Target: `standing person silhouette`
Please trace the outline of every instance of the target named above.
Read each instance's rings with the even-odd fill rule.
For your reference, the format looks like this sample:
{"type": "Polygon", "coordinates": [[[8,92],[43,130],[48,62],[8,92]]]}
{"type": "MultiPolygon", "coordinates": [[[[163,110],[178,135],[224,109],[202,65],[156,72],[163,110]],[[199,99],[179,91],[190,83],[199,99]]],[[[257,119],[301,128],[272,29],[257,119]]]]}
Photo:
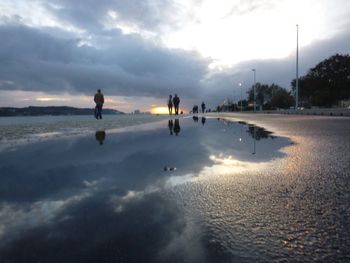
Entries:
{"type": "Polygon", "coordinates": [[[169,95],[168,103],[167,106],[168,104],[169,115],[172,115],[172,110],[173,106],[172,95],[169,95]]]}
{"type": "Polygon", "coordinates": [[[202,113],[206,113],[205,112],[206,107],[204,102],[203,101],[201,105],[202,111],[202,113]]]}
{"type": "Polygon", "coordinates": [[[100,89],[98,89],[97,92],[94,97],[94,102],[96,103],[95,112],[95,118],[98,119],[102,119],[102,109],[104,102],[104,98],[103,94],[102,94],[100,89]]]}
{"type": "Polygon", "coordinates": [[[176,95],[178,94],[175,94],[173,99],[173,103],[175,112],[175,115],[178,115],[180,100],[180,98],[176,95]]]}

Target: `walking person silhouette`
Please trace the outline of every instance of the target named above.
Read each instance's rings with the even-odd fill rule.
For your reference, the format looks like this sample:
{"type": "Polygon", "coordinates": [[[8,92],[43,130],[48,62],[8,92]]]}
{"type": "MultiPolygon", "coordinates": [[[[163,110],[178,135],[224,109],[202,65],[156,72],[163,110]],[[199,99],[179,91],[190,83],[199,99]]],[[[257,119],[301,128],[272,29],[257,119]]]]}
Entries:
{"type": "Polygon", "coordinates": [[[176,95],[178,94],[175,94],[173,99],[173,103],[175,112],[175,115],[178,115],[180,100],[180,98],[176,95]]]}
{"type": "Polygon", "coordinates": [[[173,106],[172,95],[169,95],[168,104],[167,102],[168,107],[169,115],[172,115],[172,110],[173,106]]]}
{"type": "Polygon", "coordinates": [[[98,119],[102,119],[102,109],[104,102],[104,98],[103,94],[102,94],[100,89],[98,89],[97,92],[94,97],[94,102],[96,103],[95,110],[95,118],[98,119]]]}
{"type": "Polygon", "coordinates": [[[203,101],[201,105],[202,111],[202,113],[206,113],[205,112],[206,107],[204,102],[203,101]]]}

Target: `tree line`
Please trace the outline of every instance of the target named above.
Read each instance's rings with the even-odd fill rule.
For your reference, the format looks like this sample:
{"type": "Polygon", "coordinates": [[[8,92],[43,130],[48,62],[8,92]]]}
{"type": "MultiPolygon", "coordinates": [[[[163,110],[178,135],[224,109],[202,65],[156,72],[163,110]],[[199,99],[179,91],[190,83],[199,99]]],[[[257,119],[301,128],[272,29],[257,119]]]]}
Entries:
{"type": "MultiPolygon", "coordinates": [[[[336,54],[318,63],[315,67],[308,70],[307,74],[299,78],[299,106],[307,108],[312,106],[325,107],[332,107],[337,106],[341,100],[350,100],[350,57],[347,53],[346,55],[336,54]]],[[[267,85],[267,84],[256,83],[255,87],[256,101],[256,106],[265,110],[280,109],[278,108],[286,109],[295,106],[296,79],[293,79],[291,83],[292,88],[290,91],[276,84],[267,85]]],[[[238,102],[237,105],[232,105],[232,109],[240,109],[241,105],[246,110],[252,109],[254,100],[254,86],[251,86],[247,93],[248,95],[247,99],[238,102]]]]}

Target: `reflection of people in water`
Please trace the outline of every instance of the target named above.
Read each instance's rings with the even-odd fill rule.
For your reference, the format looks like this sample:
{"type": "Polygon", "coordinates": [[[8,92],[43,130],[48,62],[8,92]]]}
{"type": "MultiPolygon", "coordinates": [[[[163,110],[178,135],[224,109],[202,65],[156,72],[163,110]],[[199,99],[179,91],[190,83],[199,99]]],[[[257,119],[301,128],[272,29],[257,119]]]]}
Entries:
{"type": "Polygon", "coordinates": [[[204,125],[206,121],[206,118],[204,117],[202,117],[201,120],[202,125],[204,125]]]}
{"type": "Polygon", "coordinates": [[[105,131],[97,131],[95,134],[96,140],[101,144],[99,145],[103,145],[104,140],[105,140],[106,135],[105,131]]]}
{"type": "Polygon", "coordinates": [[[198,122],[199,118],[197,116],[193,116],[193,118],[194,122],[198,122]]]}
{"type": "Polygon", "coordinates": [[[181,127],[180,129],[179,119],[175,119],[174,128],[175,129],[173,129],[176,135],[176,136],[180,133],[181,127]]]}
{"type": "Polygon", "coordinates": [[[170,135],[173,135],[173,130],[174,124],[172,119],[171,118],[168,122],[169,132],[170,130],[170,135]]]}

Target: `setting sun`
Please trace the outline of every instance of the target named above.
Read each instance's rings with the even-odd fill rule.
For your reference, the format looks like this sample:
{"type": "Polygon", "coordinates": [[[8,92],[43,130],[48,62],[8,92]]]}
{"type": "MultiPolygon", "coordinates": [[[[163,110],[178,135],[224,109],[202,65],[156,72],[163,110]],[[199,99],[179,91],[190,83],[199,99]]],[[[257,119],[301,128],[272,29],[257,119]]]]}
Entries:
{"type": "Polygon", "coordinates": [[[168,114],[169,112],[168,113],[168,108],[166,107],[152,107],[151,112],[153,114],[168,114]]]}
{"type": "MultiPolygon", "coordinates": [[[[152,114],[169,114],[168,107],[161,107],[153,106],[150,111],[151,111],[152,114]]],[[[179,111],[179,115],[181,112],[185,112],[185,110],[180,108],[179,111]]],[[[173,107],[173,112],[172,112],[174,115],[174,109],[173,107]]]]}

